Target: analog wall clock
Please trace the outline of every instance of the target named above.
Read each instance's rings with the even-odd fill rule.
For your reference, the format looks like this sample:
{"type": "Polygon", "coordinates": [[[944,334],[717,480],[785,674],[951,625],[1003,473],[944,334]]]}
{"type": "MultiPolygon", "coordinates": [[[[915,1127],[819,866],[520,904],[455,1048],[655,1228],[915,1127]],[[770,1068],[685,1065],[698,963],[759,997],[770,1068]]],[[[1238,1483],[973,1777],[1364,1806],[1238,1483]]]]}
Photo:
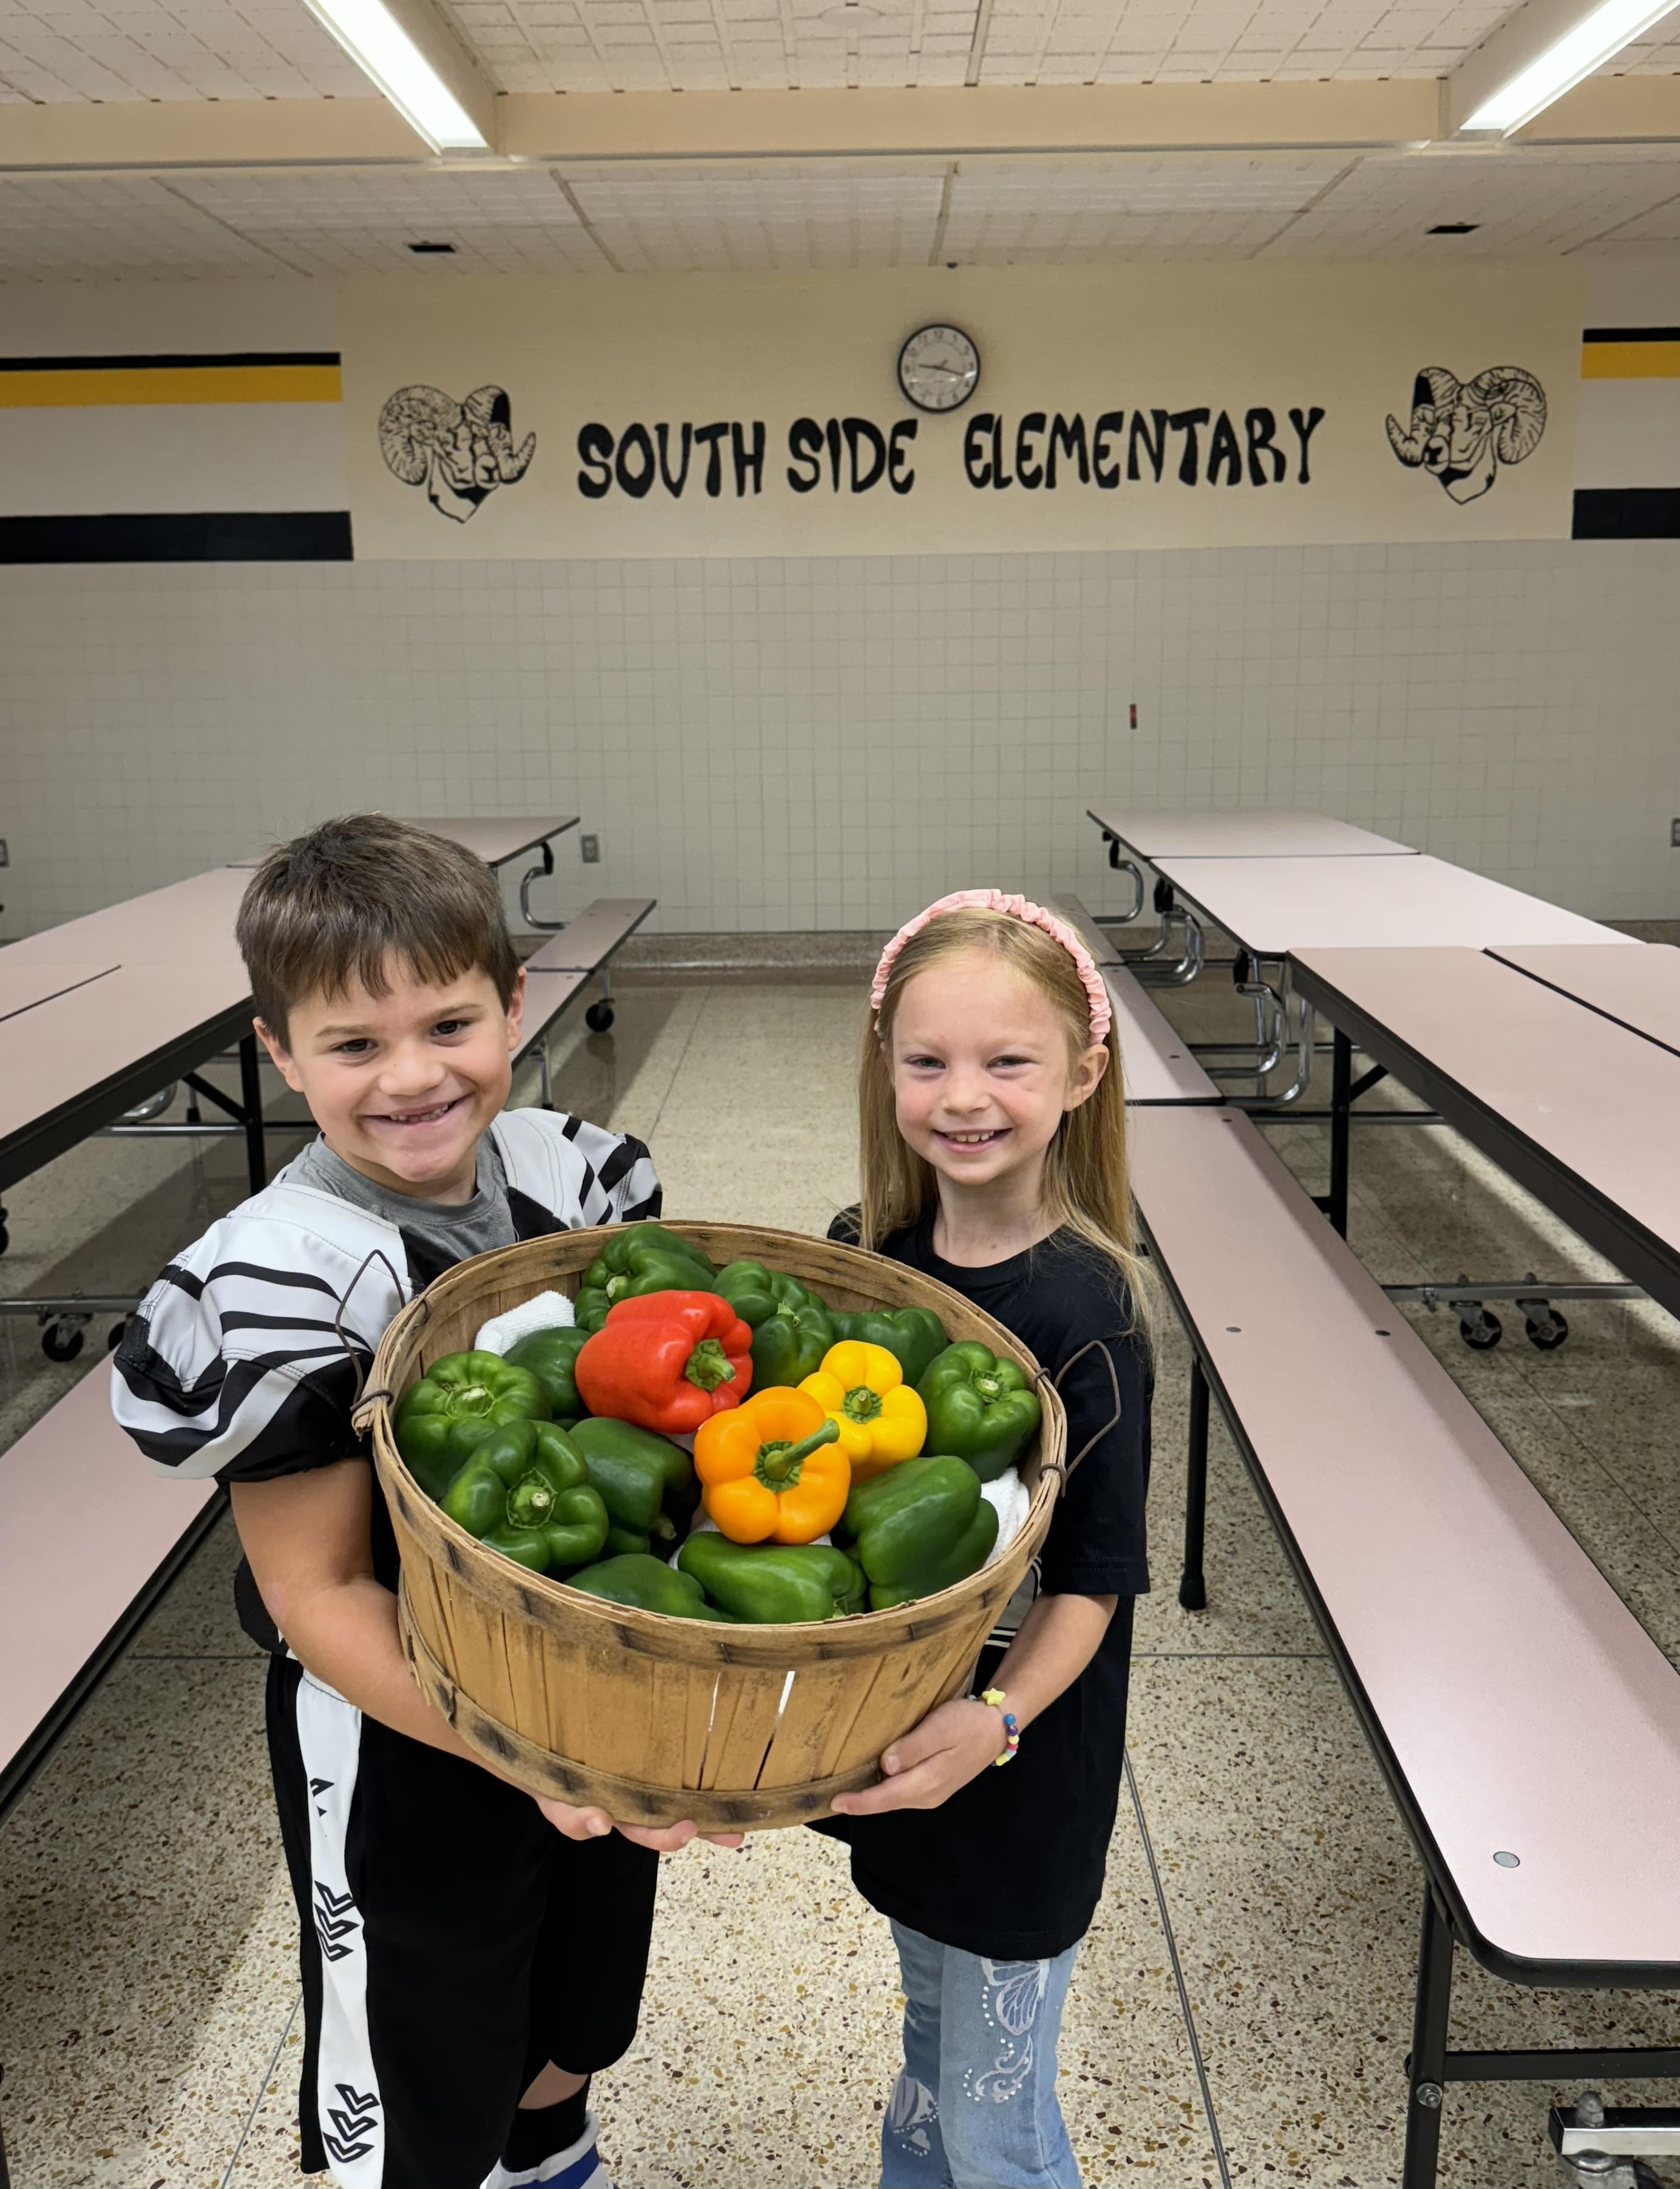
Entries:
{"type": "Polygon", "coordinates": [[[921,411],[937,414],[954,411],[972,395],[979,382],[981,367],[978,349],[970,337],[955,326],[936,323],[914,331],[903,344],[897,360],[898,380],[904,396],[921,411]]]}

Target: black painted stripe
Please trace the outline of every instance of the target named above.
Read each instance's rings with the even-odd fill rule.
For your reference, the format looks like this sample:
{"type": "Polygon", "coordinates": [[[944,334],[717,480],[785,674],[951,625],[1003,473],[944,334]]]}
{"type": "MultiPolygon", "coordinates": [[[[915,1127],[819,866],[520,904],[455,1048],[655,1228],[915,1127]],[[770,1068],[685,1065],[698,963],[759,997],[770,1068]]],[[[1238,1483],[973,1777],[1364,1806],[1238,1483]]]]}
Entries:
{"type": "Polygon", "coordinates": [[[1575,539],[1680,538],[1680,487],[1579,489],[1575,492],[1572,535],[1575,539]]]}
{"type": "Polygon", "coordinates": [[[212,368],[308,366],[339,367],[342,356],[337,353],[216,353],[0,358],[0,372],[117,370],[212,368]]]}
{"type": "Polygon", "coordinates": [[[1583,331],[1582,340],[1585,344],[1672,342],[1680,340],[1680,327],[1645,326],[1629,328],[1594,328],[1583,331]]]}
{"type": "Polygon", "coordinates": [[[320,560],[346,561],[353,558],[350,514],[346,511],[213,512],[0,517],[0,564],[320,560]]]}

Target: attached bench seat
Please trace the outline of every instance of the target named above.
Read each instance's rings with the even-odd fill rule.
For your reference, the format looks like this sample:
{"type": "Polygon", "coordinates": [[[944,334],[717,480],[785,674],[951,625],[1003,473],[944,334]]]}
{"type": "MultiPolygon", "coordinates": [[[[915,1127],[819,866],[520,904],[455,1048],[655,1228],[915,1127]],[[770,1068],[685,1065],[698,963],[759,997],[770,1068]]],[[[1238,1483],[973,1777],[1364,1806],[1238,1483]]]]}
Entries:
{"type": "Polygon", "coordinates": [[[535,1049],[541,1074],[541,1104],[552,1107],[546,1038],[592,978],[600,980],[601,995],[586,1010],[585,1021],[592,1032],[606,1032],[614,1021],[609,967],[615,953],[656,908],[656,899],[602,899],[592,902],[578,917],[551,936],[526,962],[526,1000],[521,1037],[513,1058],[516,1065],[535,1049]]]}
{"type": "Polygon", "coordinates": [[[1114,1014],[1128,1106],[1193,1103],[1218,1105],[1224,1098],[1185,1043],[1132,972],[1110,962],[1112,953],[1095,921],[1078,898],[1066,897],[1052,901],[1049,908],[1078,932],[1102,975],[1114,1014]]]}
{"type": "Polygon", "coordinates": [[[580,970],[587,976],[599,973],[625,942],[644,922],[656,907],[657,899],[597,899],[541,945],[527,962],[527,971],[580,970]]]}
{"type": "MultiPolygon", "coordinates": [[[[1433,2183],[1443,2081],[1533,2075],[1532,2055],[1454,2054],[1445,2050],[1453,1937],[1492,1972],[1516,1983],[1665,1988],[1680,1981],[1680,1677],[1474,1408],[1244,1114],[1227,1108],[1157,1106],[1133,1112],[1128,1145],[1135,1195],[1151,1253],[1194,1343],[1186,1603],[1198,1603],[1208,1390],[1211,1383],[1294,1568],[1429,1875],[1407,2127],[1406,2189],[1433,2183]],[[1585,1741],[1596,1792],[1571,1798],[1568,1750],[1585,1741]]],[[[1672,2074],[1680,2054],[1555,2055],[1558,2075],[1672,2074]]]]}
{"type": "Polygon", "coordinates": [[[147,1468],[111,1414],[110,1372],[97,1366],[0,1457],[0,1802],[1,1808],[17,1793],[110,1662],[220,1512],[224,1496],[213,1481],[170,1479],[147,1468]]]}

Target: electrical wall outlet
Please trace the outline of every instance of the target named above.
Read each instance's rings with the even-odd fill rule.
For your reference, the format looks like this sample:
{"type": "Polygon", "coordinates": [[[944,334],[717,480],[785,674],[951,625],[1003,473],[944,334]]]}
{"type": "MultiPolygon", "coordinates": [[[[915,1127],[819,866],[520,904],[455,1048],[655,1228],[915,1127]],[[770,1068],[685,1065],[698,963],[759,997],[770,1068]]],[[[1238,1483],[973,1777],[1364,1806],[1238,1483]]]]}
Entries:
{"type": "MultiPolygon", "coordinates": [[[[8,852],[6,840],[0,839],[0,868],[5,868],[8,863],[8,852]]],[[[1676,823],[1677,829],[1680,829],[1680,823],[1676,823]]]]}
{"type": "MultiPolygon", "coordinates": [[[[593,834],[585,834],[580,837],[580,858],[583,863],[599,863],[601,857],[600,841],[599,835],[593,834]]],[[[1680,823],[1677,823],[1677,828],[1680,828],[1680,823]]]]}
{"type": "MultiPolygon", "coordinates": [[[[1680,848],[1680,818],[1673,818],[1671,823],[1671,846],[1676,848],[1680,848]]],[[[3,845],[0,845],[0,864],[3,864],[3,845]]]]}

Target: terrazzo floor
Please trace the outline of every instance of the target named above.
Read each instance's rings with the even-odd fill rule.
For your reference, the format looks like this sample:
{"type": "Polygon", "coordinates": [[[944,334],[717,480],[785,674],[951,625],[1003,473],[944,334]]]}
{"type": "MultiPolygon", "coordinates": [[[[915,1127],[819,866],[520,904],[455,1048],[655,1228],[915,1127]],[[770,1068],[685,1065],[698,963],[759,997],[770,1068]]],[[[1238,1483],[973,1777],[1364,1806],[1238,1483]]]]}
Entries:
{"type": "MultiPolygon", "coordinates": [[[[1061,2096],[1086,2181],[1375,2189],[1397,2181],[1421,1872],[1309,1616],[1227,1438],[1214,1430],[1208,1535],[1209,1609],[1189,1615],[1175,1602],[1188,1352],[1172,1327],[1161,1339],[1151,1530],[1157,1589],[1138,1611],[1128,1777],[1100,1915],[1079,1960],[1065,2028],[1061,2096]]],[[[203,1546],[0,1829],[0,2105],[17,2189],[280,2189],[297,2178],[296,2075],[300,2039],[291,1903],[271,1819],[261,1729],[262,1664],[232,1620],[229,1584],[236,1550],[225,1522],[203,1546]]],[[[850,1890],[841,1850],[809,1834],[765,1835],[738,1855],[701,1848],[666,1862],[642,2032],[634,2052],[597,2087],[619,2189],[857,2189],[875,2179],[874,2134],[896,2065],[897,1982],[885,1927],[850,1890]]],[[[855,1191],[853,1083],[860,1003],[857,976],[837,966],[760,981],[627,975],[613,1034],[569,1037],[556,1064],[556,1101],[648,1140],[665,1181],[667,1212],[821,1229],[855,1191]]],[[[1511,1326],[1496,1352],[1469,1354],[1451,1316],[1415,1312],[1417,1324],[1663,1648],[1674,1653],[1680,1330],[1649,1306],[1571,1305],[1569,1344],[1542,1355],[1511,1326]]],[[[101,1140],[11,1190],[8,1289],[135,1287],[243,1190],[234,1145],[101,1140]]],[[[1355,1142],[1353,1243],[1381,1279],[1401,1282],[1469,1270],[1600,1276],[1594,1257],[1449,1133],[1428,1128],[1364,1133],[1355,1142]]],[[[1459,1959],[1454,2031],[1460,2044],[1664,2042],[1677,2003],[1656,1995],[1515,1992],[1459,1959]]],[[[1547,2189],[1563,2181],[1545,2140],[1546,2107],[1573,2089],[1491,2084],[1449,2092],[1440,2168],[1444,2189],[1547,2189]]],[[[99,1360],[100,1323],[76,1363],[45,1364],[26,1322],[0,1322],[0,1439],[10,1438],[99,1360]]],[[[1162,1000],[1193,1038],[1242,1024],[1212,976],[1162,1000]]],[[[1325,1162],[1321,1127],[1279,1129],[1285,1157],[1316,1186],[1325,1162]]],[[[1649,2103],[1649,2085],[1605,2096],[1649,2103]]]]}

